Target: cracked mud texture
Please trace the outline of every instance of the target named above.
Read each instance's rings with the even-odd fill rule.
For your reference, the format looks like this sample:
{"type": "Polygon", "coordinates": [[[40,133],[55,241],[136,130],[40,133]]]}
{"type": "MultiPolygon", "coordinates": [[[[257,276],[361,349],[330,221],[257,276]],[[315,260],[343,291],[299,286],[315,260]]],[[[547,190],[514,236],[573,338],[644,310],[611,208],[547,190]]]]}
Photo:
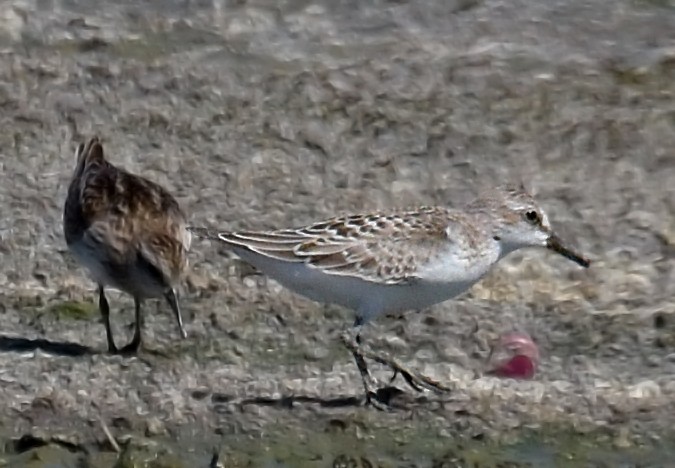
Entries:
{"type": "MultiPolygon", "coordinates": [[[[618,1],[608,10],[602,0],[520,1],[202,1],[149,3],[10,1],[0,3],[0,163],[4,180],[0,187],[0,437],[5,444],[0,459],[9,466],[207,466],[215,448],[224,466],[638,466],[672,466],[675,395],[675,16],[672,1],[618,1]],[[112,161],[165,185],[176,195],[196,226],[261,229],[299,225],[338,213],[421,204],[461,205],[486,185],[523,180],[532,187],[562,236],[595,261],[588,271],[546,251],[529,251],[511,255],[466,295],[428,310],[380,320],[367,327],[363,338],[375,348],[392,352],[415,368],[457,388],[451,395],[413,394],[398,380],[397,410],[387,414],[360,407],[361,385],[356,367],[338,340],[339,333],[352,322],[352,312],[308,301],[251,272],[217,246],[195,239],[191,255],[192,271],[181,297],[189,338],[180,342],[169,309],[156,301],[146,303],[145,336],[149,351],[136,358],[108,357],[92,284],[67,252],[61,231],[61,213],[77,140],[99,134],[112,161]],[[526,383],[479,376],[492,339],[513,328],[529,332],[539,345],[544,359],[535,379],[526,383]],[[115,453],[105,429],[114,437],[122,453],[115,453]]],[[[134,310],[129,297],[111,292],[114,328],[121,342],[130,337],[134,310]]],[[[370,364],[383,384],[392,374],[370,364]]]]}

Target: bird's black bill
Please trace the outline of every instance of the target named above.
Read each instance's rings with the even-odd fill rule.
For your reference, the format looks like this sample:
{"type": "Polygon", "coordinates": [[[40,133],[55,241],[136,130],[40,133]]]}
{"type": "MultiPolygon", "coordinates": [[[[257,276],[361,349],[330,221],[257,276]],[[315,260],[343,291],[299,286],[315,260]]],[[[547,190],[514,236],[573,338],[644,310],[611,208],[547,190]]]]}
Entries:
{"type": "Polygon", "coordinates": [[[558,253],[563,256],[585,268],[588,268],[590,265],[590,260],[564,246],[561,241],[557,236],[550,236],[547,242],[547,248],[558,253]]]}

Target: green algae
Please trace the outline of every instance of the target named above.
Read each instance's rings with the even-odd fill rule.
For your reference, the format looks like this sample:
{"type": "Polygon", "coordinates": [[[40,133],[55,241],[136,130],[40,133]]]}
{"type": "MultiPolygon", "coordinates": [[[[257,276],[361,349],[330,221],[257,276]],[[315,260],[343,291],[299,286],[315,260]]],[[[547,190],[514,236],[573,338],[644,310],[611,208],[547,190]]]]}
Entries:
{"type": "Polygon", "coordinates": [[[66,301],[49,305],[49,312],[57,317],[61,320],[88,320],[97,315],[98,309],[96,305],[90,302],[82,301],[66,301]]]}

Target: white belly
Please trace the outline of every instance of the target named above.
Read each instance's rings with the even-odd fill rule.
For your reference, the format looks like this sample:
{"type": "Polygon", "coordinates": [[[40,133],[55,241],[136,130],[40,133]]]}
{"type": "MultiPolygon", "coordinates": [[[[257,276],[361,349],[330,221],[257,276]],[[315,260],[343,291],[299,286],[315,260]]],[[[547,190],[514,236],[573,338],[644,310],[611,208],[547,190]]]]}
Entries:
{"type": "Polygon", "coordinates": [[[392,285],[385,285],[363,280],[358,278],[329,274],[303,263],[291,263],[268,258],[244,249],[234,248],[235,253],[248,262],[292,291],[318,302],[338,304],[356,311],[364,322],[383,314],[397,313],[413,309],[422,309],[454,297],[470,288],[480,277],[472,278],[464,281],[438,282],[416,281],[410,284],[392,285]]]}

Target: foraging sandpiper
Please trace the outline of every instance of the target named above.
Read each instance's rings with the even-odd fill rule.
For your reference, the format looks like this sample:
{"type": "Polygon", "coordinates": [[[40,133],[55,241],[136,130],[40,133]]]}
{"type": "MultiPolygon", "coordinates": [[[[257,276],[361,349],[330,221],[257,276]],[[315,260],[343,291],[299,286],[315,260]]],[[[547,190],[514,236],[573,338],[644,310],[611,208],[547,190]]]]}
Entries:
{"type": "Polygon", "coordinates": [[[271,231],[250,231],[226,232],[194,227],[189,228],[196,236],[223,242],[240,257],[291,290],[319,302],[334,303],[353,309],[356,313],[354,325],[343,334],[343,341],[353,355],[361,374],[368,401],[375,403],[378,388],[369,374],[364,357],[384,364],[401,373],[411,386],[438,389],[443,387],[431,379],[409,370],[394,358],[372,352],[361,344],[360,331],[364,324],[381,315],[425,308],[452,298],[467,290],[489,272],[497,262],[511,252],[528,247],[543,247],[555,252],[587,268],[590,264],[589,260],[565,246],[552,229],[547,216],[524,187],[502,186],[476,199],[461,209],[426,207],[400,211],[396,210],[336,217],[304,227],[271,231]]]}
{"type": "Polygon", "coordinates": [[[186,336],[175,289],[188,267],[187,253],[192,239],[186,228],[186,217],[176,201],[169,192],[159,185],[111,164],[105,159],[102,146],[98,138],[94,137],[85,144],[80,144],[76,151],[76,164],[69,187],[64,209],[63,225],[66,242],[69,249],[80,264],[85,266],[98,286],[99,306],[105,325],[109,353],[135,353],[141,345],[141,304],[144,299],[164,297],[172,308],[182,337],[186,336]],[[114,342],[109,317],[109,308],[104,289],[107,285],[132,295],[135,303],[135,329],[132,341],[119,351],[114,342]]]}

